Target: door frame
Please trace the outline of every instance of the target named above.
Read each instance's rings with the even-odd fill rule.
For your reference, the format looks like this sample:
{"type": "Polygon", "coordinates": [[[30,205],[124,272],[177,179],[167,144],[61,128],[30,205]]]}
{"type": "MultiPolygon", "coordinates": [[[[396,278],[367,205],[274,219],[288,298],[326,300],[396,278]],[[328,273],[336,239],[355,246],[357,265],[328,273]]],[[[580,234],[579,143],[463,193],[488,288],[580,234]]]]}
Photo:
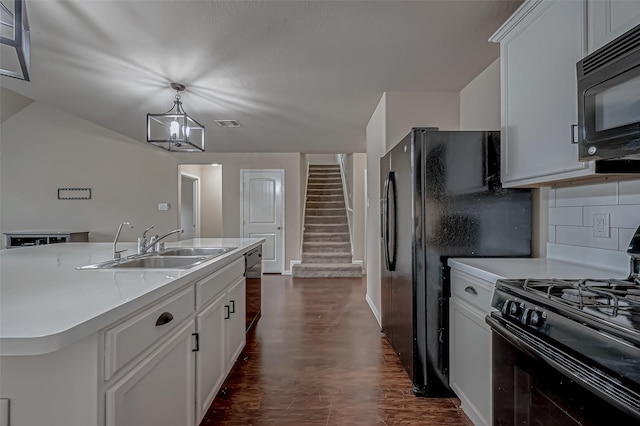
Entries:
{"type": "Polygon", "coordinates": [[[180,184],[179,182],[180,189],[179,212],[178,218],[180,227],[182,223],[182,176],[186,177],[195,181],[194,207],[195,225],[196,225],[194,234],[194,238],[200,238],[200,214],[201,202],[200,198],[201,186],[200,177],[186,172],[179,172],[180,178],[180,184]]]}
{"type": "Polygon", "coordinates": [[[281,181],[281,214],[280,221],[282,225],[281,228],[282,233],[280,250],[282,254],[282,269],[279,273],[284,274],[286,266],[286,254],[285,247],[286,249],[285,238],[286,238],[285,231],[285,209],[286,205],[285,196],[285,169],[240,169],[240,236],[244,239],[244,224],[245,220],[244,213],[244,179],[245,173],[261,172],[272,173],[279,173],[281,181]]]}

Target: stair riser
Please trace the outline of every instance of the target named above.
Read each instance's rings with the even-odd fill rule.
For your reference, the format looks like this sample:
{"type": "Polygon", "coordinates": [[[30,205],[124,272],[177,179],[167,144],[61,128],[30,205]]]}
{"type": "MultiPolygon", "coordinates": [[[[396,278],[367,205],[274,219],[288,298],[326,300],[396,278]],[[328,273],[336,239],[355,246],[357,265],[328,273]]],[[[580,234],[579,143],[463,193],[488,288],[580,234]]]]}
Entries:
{"type": "Polygon", "coordinates": [[[316,264],[339,263],[352,263],[352,256],[349,254],[338,254],[330,256],[323,256],[321,257],[313,253],[303,253],[301,262],[304,264],[316,264]]]}
{"type": "Polygon", "coordinates": [[[311,176],[307,179],[309,184],[316,183],[327,183],[338,184],[342,184],[342,180],[341,177],[332,177],[326,176],[328,177],[321,176],[323,177],[317,176],[311,176]]]}
{"type": "Polygon", "coordinates": [[[344,208],[338,209],[332,209],[334,208],[326,209],[313,209],[307,208],[305,213],[311,216],[341,216],[346,214],[344,208]]]}
{"type": "Polygon", "coordinates": [[[303,240],[305,242],[349,242],[349,233],[341,234],[313,234],[305,233],[303,240]]]}
{"type": "Polygon", "coordinates": [[[313,164],[309,165],[309,170],[340,170],[340,166],[335,164],[313,164]]]}
{"type": "Polygon", "coordinates": [[[315,179],[337,179],[341,180],[342,178],[341,174],[339,173],[313,173],[308,175],[308,179],[310,180],[315,179]]]}
{"type": "Polygon", "coordinates": [[[314,216],[310,215],[305,217],[305,224],[348,224],[346,215],[338,216],[314,216]]]}
{"type": "Polygon", "coordinates": [[[348,224],[313,224],[305,223],[305,232],[315,233],[320,232],[348,232],[348,224]]]}
{"type": "Polygon", "coordinates": [[[326,208],[335,209],[344,209],[345,205],[343,201],[313,201],[307,200],[306,207],[310,209],[328,209],[326,208]]]}
{"type": "Polygon", "coordinates": [[[313,201],[320,202],[318,201],[339,202],[344,202],[344,198],[342,194],[327,194],[329,195],[321,194],[307,194],[307,201],[313,201]]]}
{"type": "Polygon", "coordinates": [[[309,184],[307,187],[307,192],[312,194],[323,193],[327,193],[327,195],[334,195],[342,193],[342,184],[335,185],[337,184],[309,184]]]}
{"type": "Polygon", "coordinates": [[[350,243],[339,243],[339,242],[329,245],[323,245],[317,246],[305,243],[303,245],[303,253],[326,253],[337,252],[341,253],[350,252],[350,243]]]}

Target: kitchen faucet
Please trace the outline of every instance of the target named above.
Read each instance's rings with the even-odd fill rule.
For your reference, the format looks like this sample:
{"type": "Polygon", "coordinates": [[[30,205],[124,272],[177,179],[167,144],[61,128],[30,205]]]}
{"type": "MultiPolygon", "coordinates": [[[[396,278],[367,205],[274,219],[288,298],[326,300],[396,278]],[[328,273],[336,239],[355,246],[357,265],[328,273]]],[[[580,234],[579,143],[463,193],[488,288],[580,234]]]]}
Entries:
{"type": "Polygon", "coordinates": [[[138,254],[144,254],[150,251],[152,252],[158,250],[154,250],[153,247],[165,238],[173,234],[178,233],[183,233],[183,229],[179,228],[168,233],[160,237],[157,235],[152,236],[149,242],[146,246],[144,245],[139,246],[139,250],[138,254]]]}
{"type": "Polygon", "coordinates": [[[113,244],[113,256],[114,260],[118,260],[121,259],[121,253],[127,250],[127,249],[122,250],[118,251],[116,247],[117,246],[117,242],[122,229],[123,225],[128,225],[133,230],[133,226],[128,222],[123,222],[119,225],[113,244]]]}

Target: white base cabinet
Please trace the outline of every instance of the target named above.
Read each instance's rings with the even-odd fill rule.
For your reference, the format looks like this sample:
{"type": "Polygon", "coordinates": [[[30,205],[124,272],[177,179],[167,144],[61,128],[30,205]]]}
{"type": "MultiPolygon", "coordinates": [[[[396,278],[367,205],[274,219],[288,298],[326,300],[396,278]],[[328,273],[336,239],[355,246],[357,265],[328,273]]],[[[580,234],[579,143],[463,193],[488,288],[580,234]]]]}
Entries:
{"type": "Polygon", "coordinates": [[[493,289],[492,284],[456,270],[452,270],[451,274],[450,325],[450,386],[460,399],[463,410],[476,426],[492,425],[491,370],[491,331],[484,319],[489,310],[490,302],[493,289]]]}
{"type": "Polygon", "coordinates": [[[130,425],[143,426],[174,425],[191,425],[194,420],[194,397],[195,381],[194,354],[192,346],[192,336],[195,331],[195,322],[191,320],[168,338],[154,353],[147,357],[106,391],[106,426],[119,426],[130,425]]]}
{"type": "Polygon", "coordinates": [[[197,316],[197,320],[199,340],[199,350],[197,358],[196,407],[197,405],[198,422],[203,418],[225,379],[245,345],[246,341],[245,324],[245,277],[240,277],[212,302],[203,309],[197,316]]]}
{"type": "Polygon", "coordinates": [[[197,426],[244,347],[246,339],[244,256],[197,281],[188,284],[159,300],[77,343],[53,353],[33,356],[0,356],[0,398],[9,399],[10,426],[197,426]]]}

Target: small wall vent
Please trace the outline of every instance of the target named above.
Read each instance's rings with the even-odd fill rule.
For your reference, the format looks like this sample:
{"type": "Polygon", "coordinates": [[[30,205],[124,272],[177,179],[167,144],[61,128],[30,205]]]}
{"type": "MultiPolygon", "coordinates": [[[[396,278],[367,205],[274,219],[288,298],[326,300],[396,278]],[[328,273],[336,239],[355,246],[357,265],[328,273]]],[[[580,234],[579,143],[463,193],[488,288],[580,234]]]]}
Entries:
{"type": "Polygon", "coordinates": [[[236,120],[215,120],[215,121],[219,126],[227,128],[232,128],[241,127],[240,123],[236,120]]]}

